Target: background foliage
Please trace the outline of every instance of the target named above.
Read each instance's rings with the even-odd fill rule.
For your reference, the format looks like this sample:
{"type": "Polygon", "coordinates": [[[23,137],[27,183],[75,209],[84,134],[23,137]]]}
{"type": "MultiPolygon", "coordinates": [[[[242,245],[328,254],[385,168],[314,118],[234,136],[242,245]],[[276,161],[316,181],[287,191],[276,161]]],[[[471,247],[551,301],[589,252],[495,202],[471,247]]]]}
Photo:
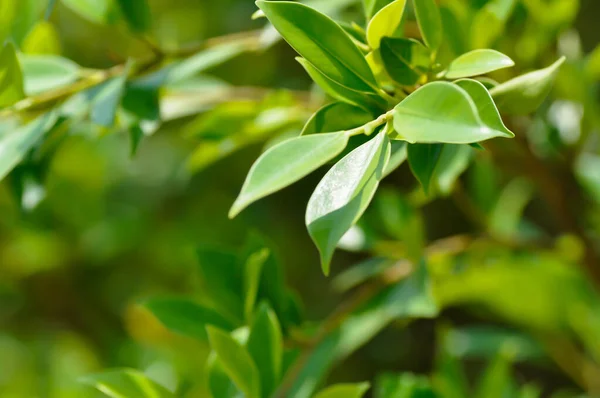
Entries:
{"type": "MultiPolygon", "coordinates": [[[[331,100],[315,87],[289,47],[264,18],[250,19],[257,9],[252,1],[2,0],[0,10],[0,78],[0,362],[0,397],[92,397],[118,390],[125,396],[168,396],[205,397],[210,391],[217,396],[256,395],[257,386],[272,386],[278,396],[306,397],[335,384],[319,398],[363,393],[377,397],[476,397],[597,396],[600,392],[600,302],[597,291],[600,280],[600,175],[599,106],[600,54],[596,22],[600,7],[594,0],[439,0],[442,25],[454,27],[451,35],[423,37],[428,45],[440,41],[439,59],[444,63],[469,50],[487,46],[511,56],[517,66],[492,73],[499,82],[549,65],[565,55],[549,97],[535,110],[509,100],[504,121],[517,137],[484,142],[482,151],[467,146],[463,161],[434,176],[435,191],[427,197],[406,163],[387,177],[357,227],[344,237],[334,258],[330,278],[322,277],[319,255],[304,227],[304,209],[315,186],[331,164],[284,190],[253,204],[231,222],[227,217],[251,164],[264,149],[299,133],[312,113],[331,100]]],[[[387,1],[313,0],[305,2],[337,20],[362,26],[387,1]]],[[[410,0],[406,20],[392,35],[421,36],[410,0]]],[[[343,105],[331,113],[344,115],[343,105]]]]}

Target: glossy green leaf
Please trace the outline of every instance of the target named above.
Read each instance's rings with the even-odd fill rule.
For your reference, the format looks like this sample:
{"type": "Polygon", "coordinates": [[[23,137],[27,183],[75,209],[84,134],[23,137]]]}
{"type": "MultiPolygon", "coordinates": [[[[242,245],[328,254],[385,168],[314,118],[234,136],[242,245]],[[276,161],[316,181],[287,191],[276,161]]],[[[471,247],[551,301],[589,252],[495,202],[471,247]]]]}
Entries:
{"type": "Polygon", "coordinates": [[[178,298],[154,298],[144,302],[144,306],[167,328],[177,333],[203,341],[207,340],[206,329],[206,325],[213,325],[226,330],[232,330],[234,325],[220,314],[212,309],[196,303],[188,299],[178,298]]]}
{"type": "Polygon", "coordinates": [[[414,4],[414,8],[418,24],[424,41],[428,47],[434,51],[438,49],[442,41],[443,28],[439,9],[434,0],[413,0],[414,4]]]}
{"type": "Polygon", "coordinates": [[[398,168],[407,158],[407,146],[406,142],[398,141],[391,141],[391,152],[390,159],[385,168],[383,172],[383,178],[384,178],[398,168]]]}
{"type": "Polygon", "coordinates": [[[127,76],[123,75],[114,78],[104,84],[99,90],[92,100],[90,116],[91,120],[95,123],[107,127],[111,127],[114,123],[116,114],[122,98],[125,88],[127,76]]]}
{"type": "Polygon", "coordinates": [[[408,161],[413,174],[421,184],[425,193],[429,193],[429,187],[444,146],[443,144],[410,144],[407,149],[408,161]]]}
{"type": "Polygon", "coordinates": [[[47,21],[39,21],[33,28],[24,39],[21,48],[23,53],[30,54],[44,54],[59,55],[61,52],[61,47],[59,35],[53,24],[47,21]]]}
{"type": "Polygon", "coordinates": [[[507,56],[495,50],[487,49],[477,49],[461,55],[451,62],[444,76],[449,79],[454,79],[475,76],[485,74],[497,70],[514,66],[514,62],[507,56]]]}
{"type": "Polygon", "coordinates": [[[222,330],[211,326],[206,327],[211,347],[216,354],[225,372],[238,388],[248,397],[261,397],[260,375],[255,363],[247,350],[230,335],[222,330]]]}
{"type": "Polygon", "coordinates": [[[98,374],[86,376],[81,379],[81,382],[92,386],[104,394],[112,398],[173,398],[176,396],[164,387],[153,381],[142,373],[134,369],[122,368],[124,369],[118,369],[106,371],[98,374]]]}
{"type": "Polygon", "coordinates": [[[276,315],[264,302],[259,308],[252,323],[250,333],[247,344],[247,349],[255,363],[260,371],[260,378],[262,394],[266,398],[270,396],[279,383],[282,373],[283,345],[283,339],[280,325],[276,315]]]}
{"type": "Polygon", "coordinates": [[[551,90],[553,82],[559,70],[566,58],[562,57],[553,64],[546,68],[525,74],[503,83],[491,89],[490,92],[500,111],[504,113],[515,115],[522,115],[530,113],[534,111],[539,107],[551,90]]]}
{"type": "Polygon", "coordinates": [[[289,44],[304,58],[326,76],[338,83],[355,90],[370,92],[376,92],[377,83],[363,55],[343,29],[328,17],[307,6],[296,2],[280,1],[269,1],[257,0],[257,5],[265,14],[269,20],[289,44]]]}
{"type": "Polygon", "coordinates": [[[257,159],[251,168],[239,194],[229,213],[230,219],[250,204],[255,201],[279,190],[299,180],[338,155],[345,147],[349,139],[345,132],[336,132],[334,133],[311,135],[292,138],[270,148],[257,159]]]}
{"type": "Polygon", "coordinates": [[[475,103],[468,93],[463,89],[454,84],[446,82],[432,82],[421,87],[395,107],[394,118],[394,128],[398,135],[398,139],[402,139],[412,143],[454,143],[458,144],[478,142],[496,137],[513,137],[505,132],[486,125],[480,117],[475,103]]]}
{"type": "Polygon", "coordinates": [[[376,109],[383,110],[386,106],[386,102],[378,96],[372,94],[356,91],[335,82],[327,77],[305,59],[298,57],[296,59],[304,68],[315,83],[326,93],[335,99],[355,105],[364,107],[369,110],[376,109]]]}
{"type": "Polygon", "coordinates": [[[401,22],[406,4],[406,0],[395,0],[381,9],[375,15],[369,22],[367,29],[367,42],[373,50],[378,48],[383,37],[392,37],[401,22]]]}
{"type": "Polygon", "coordinates": [[[3,156],[0,156],[0,180],[4,179],[9,172],[23,159],[29,150],[33,148],[55,123],[58,116],[56,112],[49,112],[26,124],[17,128],[8,128],[0,131],[0,152],[3,156]]]}
{"type": "Polygon", "coordinates": [[[20,64],[17,58],[15,49],[12,43],[6,42],[0,52],[0,107],[5,107],[13,104],[21,99],[25,96],[23,85],[23,77],[20,64]]]}
{"type": "Polygon", "coordinates": [[[308,202],[305,219],[309,234],[319,250],[324,274],[328,275],[332,256],[338,242],[351,226],[356,223],[368,206],[376,190],[390,155],[390,145],[386,134],[383,132],[351,152],[332,167],[319,183],[308,202]]]}
{"type": "Polygon", "coordinates": [[[393,80],[402,85],[415,85],[424,73],[429,69],[430,59],[430,53],[428,49],[419,42],[413,39],[397,38],[384,38],[381,43],[380,53],[383,63],[388,74],[393,80]]]}
{"type": "Polygon", "coordinates": [[[25,92],[29,95],[34,95],[42,92],[60,88],[75,82],[79,77],[79,65],[68,59],[52,55],[29,55],[21,54],[20,59],[24,76],[25,92]]]}
{"type": "Polygon", "coordinates": [[[359,398],[363,397],[365,393],[370,389],[370,385],[367,381],[362,383],[350,384],[338,384],[330,386],[316,394],[314,398],[359,398]]]}
{"type": "Polygon", "coordinates": [[[146,32],[150,27],[152,19],[151,11],[147,0],[118,0],[118,4],[120,7],[121,12],[125,18],[130,28],[133,32],[140,33],[146,32]]]}
{"type": "Polygon", "coordinates": [[[105,24],[114,20],[115,15],[113,6],[114,6],[113,0],[61,0],[63,4],[82,17],[97,24],[105,24]]]}
{"type": "Polygon", "coordinates": [[[251,254],[246,261],[244,269],[244,312],[247,320],[251,319],[255,304],[259,287],[262,268],[270,253],[268,249],[264,248],[251,254]]]}
{"type": "Polygon", "coordinates": [[[479,115],[484,124],[498,132],[503,132],[508,137],[514,137],[514,135],[504,124],[497,108],[489,92],[482,83],[475,80],[467,79],[464,79],[454,82],[467,92],[475,104],[476,104],[479,115]]]}
{"type": "Polygon", "coordinates": [[[373,116],[362,108],[343,102],[335,102],[324,106],[314,113],[307,122],[302,130],[301,135],[307,135],[320,133],[340,131],[352,129],[363,125],[373,120],[373,116]]]}

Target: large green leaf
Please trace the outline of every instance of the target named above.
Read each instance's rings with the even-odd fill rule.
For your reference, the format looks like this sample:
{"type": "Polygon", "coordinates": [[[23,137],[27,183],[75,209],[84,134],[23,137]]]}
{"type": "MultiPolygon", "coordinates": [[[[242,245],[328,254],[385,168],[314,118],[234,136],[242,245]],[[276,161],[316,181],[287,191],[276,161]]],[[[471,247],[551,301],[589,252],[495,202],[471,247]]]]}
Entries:
{"type": "Polygon", "coordinates": [[[513,135],[485,124],[479,115],[476,104],[466,91],[454,84],[446,82],[432,82],[421,87],[396,106],[393,119],[398,138],[413,143],[473,143],[497,137],[511,137],[513,135]]]}
{"type": "Polygon", "coordinates": [[[255,201],[279,190],[299,180],[338,155],[345,147],[348,141],[348,136],[344,131],[332,133],[303,136],[287,140],[270,148],[257,159],[251,168],[242,187],[241,192],[230,210],[229,217],[233,217],[250,204],[255,201]]]}
{"type": "Polygon", "coordinates": [[[410,144],[407,149],[408,155],[408,162],[413,173],[422,186],[425,193],[429,193],[430,182],[433,176],[444,146],[443,144],[410,144]]]}
{"type": "Polygon", "coordinates": [[[176,396],[164,387],[151,380],[142,373],[134,369],[123,368],[119,369],[109,370],[98,374],[86,376],[81,379],[81,382],[90,385],[111,398],[173,398],[176,396]]]}
{"type": "Polygon", "coordinates": [[[225,372],[238,388],[248,397],[261,397],[260,375],[259,371],[248,351],[229,334],[215,327],[207,326],[207,331],[211,347],[214,351],[225,372]]]}
{"type": "Polygon", "coordinates": [[[46,91],[63,87],[72,83],[79,78],[79,65],[68,59],[59,56],[47,55],[29,55],[21,54],[20,59],[23,70],[25,89],[26,95],[34,95],[46,91]]]}
{"type": "Polygon", "coordinates": [[[385,132],[381,132],[371,140],[352,151],[332,167],[317,186],[308,203],[305,220],[310,235],[320,252],[323,271],[328,276],[331,259],[336,246],[340,239],[361,216],[372,199],[390,155],[389,141],[385,132]]]}
{"type": "Polygon", "coordinates": [[[362,383],[352,384],[338,384],[330,386],[316,394],[314,398],[359,398],[363,397],[365,393],[370,389],[370,385],[367,381],[362,383]]]}
{"type": "Polygon", "coordinates": [[[539,107],[551,90],[554,79],[558,73],[560,67],[566,59],[562,57],[553,64],[546,68],[525,74],[503,83],[491,89],[490,92],[501,112],[516,115],[522,115],[530,113],[534,111],[539,107]]]}
{"type": "Polygon", "coordinates": [[[295,2],[258,0],[257,4],[274,26],[288,43],[304,58],[325,75],[340,84],[359,91],[376,92],[377,88],[376,80],[363,55],[343,29],[328,17],[307,6],[295,2]]]}
{"type": "Polygon", "coordinates": [[[454,79],[475,76],[485,74],[497,70],[514,66],[514,62],[507,56],[495,50],[487,49],[477,49],[461,55],[451,62],[444,77],[450,79],[454,79]]]}
{"type": "Polygon", "coordinates": [[[279,322],[274,312],[264,302],[260,306],[252,323],[250,333],[247,344],[247,349],[260,371],[261,389],[264,398],[269,397],[278,384],[282,373],[283,345],[283,338],[279,322]]]}
{"type": "Polygon", "coordinates": [[[414,0],[414,8],[420,30],[424,41],[428,47],[435,51],[438,49],[442,41],[443,28],[439,9],[434,0],[414,0]]]}
{"type": "Polygon", "coordinates": [[[214,325],[220,328],[228,330],[232,330],[234,325],[220,314],[214,310],[196,303],[188,299],[180,298],[154,298],[145,302],[144,305],[165,327],[177,333],[185,335],[199,340],[206,341],[207,337],[206,332],[206,325],[214,325]]]}
{"type": "Polygon", "coordinates": [[[15,49],[12,43],[6,42],[0,52],[0,107],[10,106],[25,96],[23,85],[23,77],[20,64],[17,58],[15,49]]]}
{"type": "Polygon", "coordinates": [[[401,22],[407,0],[396,0],[381,9],[370,21],[367,28],[367,41],[369,45],[373,50],[378,48],[383,37],[392,37],[401,22]]]}
{"type": "Polygon", "coordinates": [[[0,181],[22,160],[29,150],[33,148],[45,134],[56,122],[58,114],[52,111],[39,117],[33,121],[16,129],[8,128],[0,132],[0,181]]]}
{"type": "Polygon", "coordinates": [[[304,68],[315,83],[326,93],[337,100],[364,107],[369,110],[384,110],[386,103],[382,98],[372,94],[355,91],[336,82],[326,76],[306,60],[300,57],[296,58],[296,59],[304,68]]]}
{"type": "Polygon", "coordinates": [[[419,42],[413,39],[397,38],[386,38],[382,39],[380,51],[382,61],[388,74],[393,80],[402,85],[413,85],[417,83],[423,74],[427,72],[430,62],[429,58],[430,56],[429,50],[419,42]]]}

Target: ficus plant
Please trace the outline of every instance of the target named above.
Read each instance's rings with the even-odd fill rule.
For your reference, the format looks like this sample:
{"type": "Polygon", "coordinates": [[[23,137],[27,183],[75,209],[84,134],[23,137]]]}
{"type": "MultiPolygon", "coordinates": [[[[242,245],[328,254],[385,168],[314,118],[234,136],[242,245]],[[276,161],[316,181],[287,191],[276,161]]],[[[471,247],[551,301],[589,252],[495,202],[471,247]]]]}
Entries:
{"type": "MultiPolygon", "coordinates": [[[[45,227],[55,212],[66,219],[65,242],[78,248],[68,260],[76,264],[91,252],[98,258],[125,258],[138,250],[150,229],[158,231],[143,261],[152,262],[195,228],[173,231],[168,224],[132,217],[83,225],[79,215],[111,203],[109,194],[95,207],[69,201],[76,191],[91,186],[95,195],[121,190],[133,173],[148,176],[134,183],[140,208],[153,186],[166,203],[196,182],[214,195],[203,215],[194,261],[183,289],[171,289],[155,282],[142,294],[127,296],[124,326],[138,347],[153,346],[151,352],[117,346],[100,366],[82,367],[87,351],[70,352],[41,378],[62,398],[104,395],[116,398],[210,397],[217,398],[395,398],[594,397],[600,393],[600,262],[600,158],[598,154],[600,49],[584,56],[572,24],[579,2],[574,0],[355,0],[257,1],[254,13],[243,16],[265,26],[178,48],[157,33],[155,1],[100,0],[16,1],[0,3],[0,174],[4,182],[0,210],[8,195],[29,221],[59,192],[70,202],[38,217],[45,227]],[[208,236],[230,234],[222,225],[259,224],[259,219],[278,218],[267,197],[303,179],[313,181],[314,173],[320,180],[305,202],[305,225],[319,255],[321,275],[342,299],[336,309],[322,317],[329,306],[319,284],[302,297],[296,290],[315,281],[286,277],[290,260],[303,250],[294,231],[286,230],[289,253],[281,253],[273,238],[290,224],[273,233],[243,230],[243,243],[233,247],[211,245],[208,236]],[[88,23],[126,32],[144,56],[125,55],[107,69],[85,67],[62,55],[55,13],[71,13],[88,23]],[[138,169],[119,157],[102,183],[87,177],[65,159],[72,137],[98,141],[115,136],[128,140],[127,155],[132,163],[146,147],[170,135],[183,139],[174,150],[162,146],[138,169]],[[267,65],[274,50],[295,58],[311,90],[236,85],[219,78],[219,68],[233,65],[234,76],[249,72],[244,57],[251,55],[267,65]],[[249,169],[235,200],[222,194],[216,180],[235,174],[241,153],[266,142],[264,149],[249,169]],[[362,260],[343,269],[334,257],[334,251],[359,252],[362,260]],[[155,164],[172,162],[183,157],[184,168],[162,175],[155,164]],[[363,372],[337,371],[367,358],[363,372]],[[75,386],[55,375],[66,368],[75,386]],[[70,191],[71,179],[80,186],[70,191]]],[[[2,251],[23,257],[24,274],[44,271],[29,248],[42,239],[33,234],[2,251]]],[[[48,263],[69,250],[46,243],[48,263]]],[[[107,334],[101,319],[89,316],[90,328],[107,334]]],[[[143,274],[126,281],[126,292],[143,283],[143,274]]],[[[177,209],[197,222],[188,206],[177,209]]],[[[7,382],[0,374],[0,397],[7,382]]],[[[122,140],[107,151],[121,151],[122,140]]],[[[25,388],[13,394],[25,396],[32,391],[25,388]]],[[[284,200],[277,209],[292,210],[284,200]]],[[[9,347],[0,333],[0,347],[9,347]]],[[[0,239],[6,225],[0,221],[0,239]]]]}

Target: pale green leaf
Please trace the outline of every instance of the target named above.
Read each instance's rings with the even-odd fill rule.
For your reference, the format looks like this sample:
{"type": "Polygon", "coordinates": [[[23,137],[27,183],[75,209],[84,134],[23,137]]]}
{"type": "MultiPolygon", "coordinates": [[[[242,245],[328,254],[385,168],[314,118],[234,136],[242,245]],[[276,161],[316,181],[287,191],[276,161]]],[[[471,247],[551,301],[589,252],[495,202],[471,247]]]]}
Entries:
{"type": "Polygon", "coordinates": [[[427,46],[434,51],[438,49],[442,41],[443,28],[439,9],[434,0],[414,0],[414,7],[417,20],[423,39],[427,46]]]}
{"type": "Polygon", "coordinates": [[[103,84],[102,86],[92,100],[91,107],[90,118],[95,123],[107,127],[111,127],[114,123],[117,111],[124,93],[127,76],[124,73],[124,75],[116,77],[103,84]]]}
{"type": "Polygon", "coordinates": [[[449,79],[454,79],[475,76],[485,74],[497,70],[514,66],[514,62],[507,56],[497,51],[489,49],[477,49],[461,55],[451,62],[446,72],[445,77],[449,79]]]}
{"type": "Polygon", "coordinates": [[[211,347],[216,354],[225,372],[238,388],[248,397],[261,397],[260,375],[255,363],[246,349],[229,334],[217,328],[210,326],[206,327],[211,347]]]}
{"type": "Polygon", "coordinates": [[[25,96],[23,85],[23,77],[20,64],[17,58],[15,49],[12,43],[6,42],[0,52],[0,107],[5,107],[13,104],[21,99],[25,96]]]}
{"type": "Polygon", "coordinates": [[[407,0],[396,0],[381,9],[370,21],[367,28],[367,41],[370,47],[374,50],[378,48],[383,37],[392,37],[401,22],[407,0]]]}
{"type": "Polygon", "coordinates": [[[241,191],[230,211],[229,216],[233,217],[250,204],[255,201],[279,190],[299,180],[338,155],[345,147],[348,141],[348,136],[344,131],[332,133],[303,136],[287,140],[270,148],[257,159],[251,168],[242,187],[241,191]]]}
{"type": "Polygon", "coordinates": [[[366,20],[370,20],[377,12],[391,2],[393,0],[362,0],[363,6],[365,12],[366,20]]]}
{"type": "Polygon", "coordinates": [[[20,57],[24,77],[25,91],[28,95],[35,95],[47,91],[60,88],[75,82],[79,77],[79,65],[68,59],[62,57],[51,55],[30,55],[22,54],[20,57]]]}
{"type": "Polygon", "coordinates": [[[314,398],[359,398],[363,397],[365,393],[370,389],[370,385],[367,381],[362,383],[352,384],[338,384],[330,386],[316,394],[314,398]]]}
{"type": "Polygon", "coordinates": [[[566,58],[562,57],[553,64],[546,68],[530,72],[503,83],[491,89],[490,92],[500,111],[504,113],[515,115],[522,115],[530,113],[536,110],[542,103],[551,90],[553,82],[559,70],[566,58]]]}
{"type": "Polygon", "coordinates": [[[324,106],[314,113],[306,123],[302,131],[301,135],[305,135],[346,130],[352,129],[363,125],[369,122],[373,119],[371,113],[366,111],[362,108],[343,102],[335,102],[324,106]]]}
{"type": "Polygon", "coordinates": [[[247,320],[251,319],[258,292],[260,281],[261,272],[264,264],[270,254],[269,249],[264,248],[251,254],[246,261],[244,269],[244,312],[247,320]]]}
{"type": "Polygon", "coordinates": [[[257,5],[265,14],[269,20],[289,44],[304,58],[326,76],[338,83],[355,90],[370,92],[377,92],[377,82],[363,55],[343,29],[327,16],[307,6],[296,2],[280,1],[269,1],[257,0],[257,5]]]}
{"type": "Polygon", "coordinates": [[[105,24],[112,21],[115,17],[114,10],[114,0],[61,0],[63,4],[82,17],[97,24],[105,24]]]}
{"type": "Polygon", "coordinates": [[[443,144],[410,144],[407,149],[408,161],[413,174],[421,184],[425,193],[429,193],[430,182],[433,176],[444,146],[443,144]]]}
{"type": "Polygon", "coordinates": [[[81,379],[81,382],[90,385],[111,398],[175,398],[175,395],[164,387],[153,381],[142,373],[134,369],[123,368],[119,369],[109,370],[98,374],[86,376],[81,379]]]}
{"type": "Polygon", "coordinates": [[[390,148],[389,141],[385,132],[381,132],[374,138],[352,151],[332,167],[319,183],[309,200],[306,212],[305,221],[310,235],[319,250],[324,274],[328,275],[330,262],[337,244],[342,237],[361,216],[369,204],[376,190],[390,155],[390,148]]]}
{"type": "Polygon", "coordinates": [[[446,82],[432,82],[421,87],[396,106],[393,119],[398,138],[413,143],[454,143],[458,144],[478,142],[496,137],[512,137],[512,135],[485,124],[479,115],[476,104],[466,91],[454,84],[446,82]]]}

